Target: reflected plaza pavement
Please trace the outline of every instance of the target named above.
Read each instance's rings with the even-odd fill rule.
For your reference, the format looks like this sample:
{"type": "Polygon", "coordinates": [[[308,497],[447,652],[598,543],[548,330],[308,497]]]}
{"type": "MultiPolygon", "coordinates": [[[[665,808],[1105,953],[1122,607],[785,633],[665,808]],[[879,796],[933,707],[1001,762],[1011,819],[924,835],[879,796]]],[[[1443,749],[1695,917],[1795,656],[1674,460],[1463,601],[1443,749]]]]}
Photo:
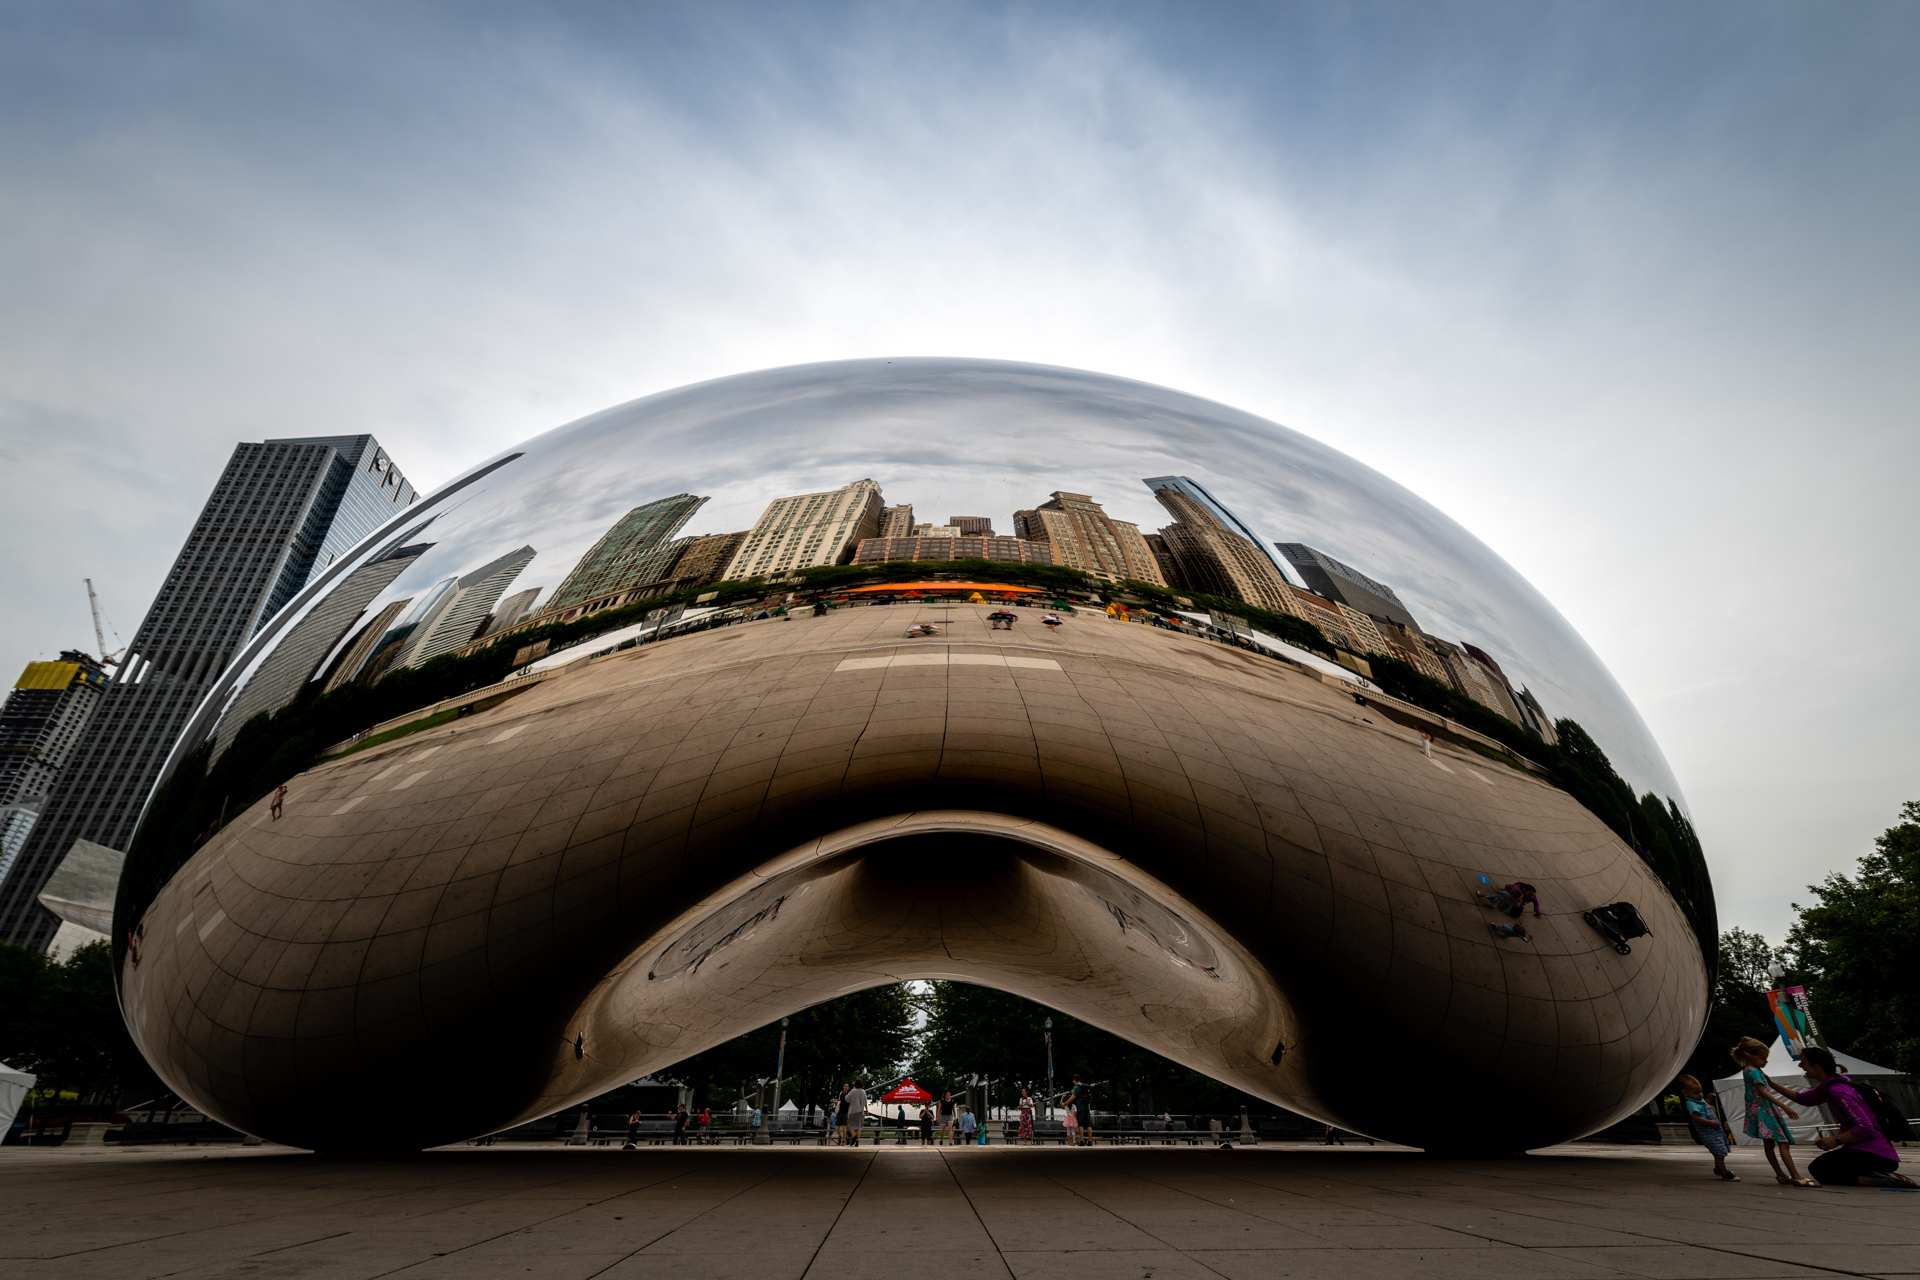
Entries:
{"type": "Polygon", "coordinates": [[[1775,1186],[1756,1147],[1735,1150],[1738,1186],[1713,1180],[1699,1147],[1578,1144],[1509,1159],[1449,1160],[1397,1148],[934,1148],[444,1148],[397,1160],[327,1160],[274,1147],[0,1151],[0,1266],[12,1280],[156,1280],[160,1277],[523,1278],[566,1280],[1007,1277],[1118,1280],[1515,1277],[1519,1280],[1732,1280],[1800,1276],[1920,1275],[1920,1197],[1864,1189],[1809,1191],[1775,1186]]]}

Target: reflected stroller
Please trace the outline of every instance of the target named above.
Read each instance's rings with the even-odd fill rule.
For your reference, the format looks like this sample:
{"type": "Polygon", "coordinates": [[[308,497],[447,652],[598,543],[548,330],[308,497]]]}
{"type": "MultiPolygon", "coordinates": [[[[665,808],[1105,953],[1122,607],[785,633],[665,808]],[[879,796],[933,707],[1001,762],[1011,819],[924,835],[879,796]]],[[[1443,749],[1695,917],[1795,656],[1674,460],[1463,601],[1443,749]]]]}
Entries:
{"type": "Polygon", "coordinates": [[[1621,902],[1591,909],[1583,913],[1584,919],[1603,934],[1620,954],[1630,954],[1629,939],[1651,936],[1651,932],[1632,903],[1621,902]]]}

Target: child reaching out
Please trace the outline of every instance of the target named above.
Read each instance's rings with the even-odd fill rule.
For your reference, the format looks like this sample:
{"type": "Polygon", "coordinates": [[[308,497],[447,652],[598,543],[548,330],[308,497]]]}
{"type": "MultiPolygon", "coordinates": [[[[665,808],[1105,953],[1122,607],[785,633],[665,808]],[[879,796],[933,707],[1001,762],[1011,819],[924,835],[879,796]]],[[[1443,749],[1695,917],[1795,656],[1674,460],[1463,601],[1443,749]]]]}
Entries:
{"type": "Polygon", "coordinates": [[[1780,1185],[1815,1187],[1819,1184],[1801,1175],[1795,1167],[1791,1148],[1794,1141],[1785,1119],[1799,1116],[1791,1104],[1792,1099],[1773,1088],[1763,1071],[1767,1058],[1767,1047],[1753,1037],[1743,1037],[1728,1052],[1740,1069],[1745,1089],[1745,1134],[1762,1142],[1768,1160],[1780,1185]]]}
{"type": "Polygon", "coordinates": [[[1714,1174],[1726,1181],[1735,1182],[1741,1180],[1727,1168],[1726,1161],[1729,1147],[1724,1127],[1705,1098],[1700,1083],[1691,1075],[1681,1075],[1677,1082],[1683,1097],[1689,1125],[1696,1140],[1714,1156],[1714,1174]]]}
{"type": "Polygon", "coordinates": [[[1476,896],[1484,897],[1486,905],[1516,919],[1520,918],[1526,908],[1530,906],[1536,919],[1543,918],[1537,891],[1532,885],[1525,882],[1515,882],[1486,892],[1476,891],[1476,896]]]}

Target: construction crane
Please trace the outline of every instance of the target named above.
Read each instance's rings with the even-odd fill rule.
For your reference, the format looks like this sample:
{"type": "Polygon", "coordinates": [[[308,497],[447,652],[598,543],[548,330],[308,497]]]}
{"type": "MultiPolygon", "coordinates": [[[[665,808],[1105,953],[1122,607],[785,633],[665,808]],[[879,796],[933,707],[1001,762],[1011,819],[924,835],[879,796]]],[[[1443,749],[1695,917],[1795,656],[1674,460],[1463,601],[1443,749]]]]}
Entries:
{"type": "MultiPolygon", "coordinates": [[[[86,585],[96,637],[103,665],[117,666],[125,649],[124,644],[120,652],[108,653],[102,625],[102,615],[95,591],[90,577],[82,580],[86,585]]],[[[116,640],[119,639],[116,629],[116,640]]]]}

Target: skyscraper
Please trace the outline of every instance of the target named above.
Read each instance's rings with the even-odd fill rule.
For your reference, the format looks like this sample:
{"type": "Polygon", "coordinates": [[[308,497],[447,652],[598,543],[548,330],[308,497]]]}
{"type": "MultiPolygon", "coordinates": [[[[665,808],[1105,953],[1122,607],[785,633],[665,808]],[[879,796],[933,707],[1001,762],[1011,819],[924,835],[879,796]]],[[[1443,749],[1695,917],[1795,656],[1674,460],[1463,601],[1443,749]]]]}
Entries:
{"type": "Polygon", "coordinates": [[[245,642],[320,571],[416,498],[413,490],[371,435],[241,442],[231,457],[52,791],[0,890],[0,940],[44,948],[59,922],[35,901],[42,885],[78,838],[124,852],[154,780],[194,708],[245,642]]]}
{"type": "Polygon", "coordinates": [[[536,587],[523,590],[503,599],[496,607],[481,636],[490,635],[510,627],[531,610],[542,589],[536,587]]]}
{"type": "Polygon", "coordinates": [[[1418,625],[1392,588],[1341,562],[1305,544],[1284,543],[1276,545],[1295,567],[1308,587],[1328,598],[1346,604],[1362,613],[1419,631],[1418,625]]]}
{"type": "Polygon", "coordinates": [[[671,570],[673,581],[680,587],[703,586],[719,580],[730,562],[746,540],[749,531],[742,531],[693,537],[671,570]]]}
{"type": "Polygon", "coordinates": [[[1156,558],[1136,524],[1113,519],[1088,495],[1056,491],[1038,508],[1014,512],[1015,537],[1050,543],[1055,563],[1112,580],[1131,578],[1163,586],[1167,585],[1156,558]]]}
{"type": "Polygon", "coordinates": [[[848,562],[861,540],[877,536],[883,504],[879,487],[872,479],[861,479],[835,490],[779,498],[767,506],[734,556],[723,577],[734,580],[783,574],[796,569],[848,562]]]}
{"type": "Polygon", "coordinates": [[[959,536],[991,538],[995,536],[990,518],[977,516],[950,516],[947,524],[959,530],[959,536]]]}
{"type": "Polygon", "coordinates": [[[1179,580],[1190,590],[1229,598],[1275,612],[1292,612],[1291,586],[1259,547],[1220,521],[1214,507],[1197,499],[1185,488],[1165,487],[1154,490],[1154,496],[1175,518],[1175,523],[1161,529],[1158,536],[1179,570],[1179,580]]]}
{"type": "Polygon", "coordinates": [[[665,561],[672,557],[667,549],[672,539],[707,498],[682,493],[635,507],[605,533],[558,586],[545,608],[551,611],[659,579],[665,561]]]}
{"type": "MultiPolygon", "coordinates": [[[[434,543],[423,542],[396,546],[350,573],[325,599],[321,605],[299,620],[233,699],[219,721],[214,736],[217,742],[230,742],[233,733],[256,714],[275,711],[294,701],[305,684],[316,676],[321,664],[364,613],[366,606],[434,543]]],[[[396,541],[403,543],[419,531],[418,527],[396,541]]]]}
{"type": "Polygon", "coordinates": [[[420,666],[471,641],[513,580],[538,554],[532,546],[525,546],[507,553],[465,575],[443,584],[430,608],[423,611],[400,654],[388,666],[387,670],[420,666]]]}
{"type": "Polygon", "coordinates": [[[97,706],[109,678],[102,665],[89,655],[76,651],[63,651],[58,662],[31,662],[0,709],[0,882],[5,877],[97,706]]]}
{"type": "Polygon", "coordinates": [[[914,526],[913,509],[910,503],[883,508],[879,531],[875,536],[889,539],[910,537],[914,526]]]}
{"type": "Polygon", "coordinates": [[[1265,542],[1256,535],[1248,525],[1216,498],[1210,491],[1193,479],[1183,476],[1164,476],[1144,479],[1143,483],[1152,491],[1157,492],[1163,489],[1172,489],[1182,493],[1205,508],[1222,527],[1241,536],[1254,546],[1284,581],[1289,581],[1283,566],[1265,542]]]}

